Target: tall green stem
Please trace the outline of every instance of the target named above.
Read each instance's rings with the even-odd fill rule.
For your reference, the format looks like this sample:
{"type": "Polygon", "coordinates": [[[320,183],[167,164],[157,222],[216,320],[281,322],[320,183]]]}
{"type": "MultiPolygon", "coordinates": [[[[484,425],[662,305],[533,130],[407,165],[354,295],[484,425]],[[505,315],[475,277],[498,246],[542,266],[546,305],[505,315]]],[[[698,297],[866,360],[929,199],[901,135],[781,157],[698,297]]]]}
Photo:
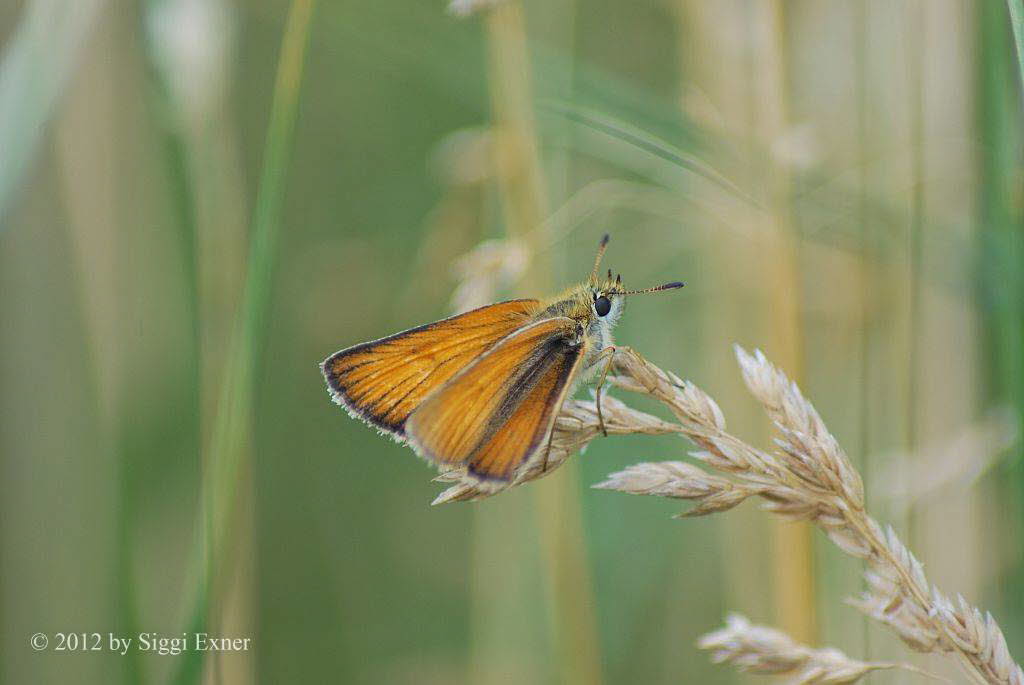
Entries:
{"type": "MultiPolygon", "coordinates": [[[[209,621],[216,582],[225,576],[231,516],[236,506],[236,489],[250,444],[255,392],[255,375],[263,349],[273,276],[276,265],[282,205],[314,0],[294,0],[289,10],[272,98],[271,111],[255,208],[246,279],[228,358],[228,363],[213,429],[203,484],[201,524],[195,552],[198,560],[193,605],[188,620],[190,630],[203,630],[209,621]]],[[[202,673],[203,652],[192,652],[182,659],[174,677],[174,683],[197,683],[202,673]]]]}

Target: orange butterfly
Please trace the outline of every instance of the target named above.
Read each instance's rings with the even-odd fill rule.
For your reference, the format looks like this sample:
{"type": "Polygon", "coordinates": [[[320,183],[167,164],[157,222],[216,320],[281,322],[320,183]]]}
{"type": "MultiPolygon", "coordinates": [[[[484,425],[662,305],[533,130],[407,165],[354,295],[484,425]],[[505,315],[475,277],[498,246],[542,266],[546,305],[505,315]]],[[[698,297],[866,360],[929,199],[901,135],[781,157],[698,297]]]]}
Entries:
{"type": "Polygon", "coordinates": [[[598,360],[615,350],[610,332],[624,310],[624,296],[683,287],[679,281],[638,291],[623,290],[620,277],[598,280],[598,268],[608,241],[607,235],[602,239],[589,280],[547,301],[524,299],[498,303],[339,351],[323,362],[322,369],[332,396],[349,414],[408,444],[422,457],[442,470],[462,469],[473,481],[509,484],[529,465],[546,455],[555,419],[563,403],[583,378],[596,370],[598,360]]]}

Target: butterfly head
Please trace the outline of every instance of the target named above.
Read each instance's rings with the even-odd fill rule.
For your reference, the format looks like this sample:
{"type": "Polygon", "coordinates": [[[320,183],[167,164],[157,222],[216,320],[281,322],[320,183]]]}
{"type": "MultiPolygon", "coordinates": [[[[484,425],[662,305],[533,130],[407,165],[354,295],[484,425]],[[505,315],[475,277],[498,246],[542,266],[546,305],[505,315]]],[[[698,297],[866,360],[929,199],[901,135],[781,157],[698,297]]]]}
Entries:
{"type": "Polygon", "coordinates": [[[622,314],[627,296],[655,292],[683,287],[683,282],[673,282],[649,288],[637,290],[628,290],[623,285],[621,275],[616,273],[615,277],[609,268],[604,276],[598,271],[610,237],[606,234],[601,241],[591,274],[586,282],[577,288],[570,298],[574,301],[575,317],[583,323],[587,331],[601,342],[597,347],[602,348],[611,342],[610,332],[622,314]]]}
{"type": "Polygon", "coordinates": [[[582,299],[586,305],[588,317],[592,322],[608,327],[615,326],[625,308],[625,290],[622,284],[621,275],[612,276],[612,271],[608,270],[606,276],[599,279],[592,277],[587,283],[582,286],[582,299]]]}

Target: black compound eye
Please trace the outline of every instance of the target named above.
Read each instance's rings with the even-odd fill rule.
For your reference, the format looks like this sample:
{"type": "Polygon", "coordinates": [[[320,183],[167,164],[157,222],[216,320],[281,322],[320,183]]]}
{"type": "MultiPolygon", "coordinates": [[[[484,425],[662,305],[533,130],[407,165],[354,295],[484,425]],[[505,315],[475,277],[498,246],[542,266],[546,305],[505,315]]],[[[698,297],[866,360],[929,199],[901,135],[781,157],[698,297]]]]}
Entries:
{"type": "Polygon", "coordinates": [[[607,297],[601,296],[595,300],[594,307],[598,316],[603,317],[608,314],[611,308],[611,302],[607,297]]]}

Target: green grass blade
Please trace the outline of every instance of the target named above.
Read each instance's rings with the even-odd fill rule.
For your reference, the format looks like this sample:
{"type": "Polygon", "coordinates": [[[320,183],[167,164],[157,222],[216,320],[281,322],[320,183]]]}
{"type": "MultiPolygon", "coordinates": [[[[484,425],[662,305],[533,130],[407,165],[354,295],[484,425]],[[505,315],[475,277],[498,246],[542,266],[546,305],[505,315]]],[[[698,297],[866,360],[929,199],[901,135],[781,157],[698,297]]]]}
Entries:
{"type": "MultiPolygon", "coordinates": [[[[1008,0],[1019,68],[1015,75],[1008,59],[1010,48],[1005,24],[1006,16],[996,2],[977,4],[979,57],[978,62],[978,127],[980,140],[978,202],[980,224],[978,274],[980,300],[978,309],[985,318],[985,367],[990,394],[995,401],[1013,404],[1019,418],[1024,419],[1024,365],[1020,352],[1024,344],[1024,305],[1021,266],[1024,262],[1024,223],[1013,193],[1019,174],[1019,153],[1021,138],[1020,100],[1012,95],[1014,81],[1024,77],[1024,64],[1020,60],[1022,53],[1022,9],[1020,0],[1008,0]]],[[[1024,610],[1024,565],[1018,562],[1007,569],[1003,581],[1006,614],[1010,621],[1007,628],[1010,639],[1024,628],[1019,618],[1024,610]]],[[[998,486],[1004,502],[1019,502],[1024,494],[1024,455],[1019,446],[1007,458],[1004,477],[999,479],[998,486]]],[[[1015,526],[1020,529],[1024,509],[1017,506],[1007,509],[1016,513],[1015,526]]]]}
{"type": "Polygon", "coordinates": [[[710,165],[696,157],[645,131],[608,115],[591,109],[566,104],[549,102],[545,104],[545,109],[563,116],[574,122],[617,139],[676,166],[698,175],[756,207],[763,205],[710,165]]]}
{"type": "MultiPolygon", "coordinates": [[[[194,182],[189,169],[190,150],[181,108],[168,81],[170,74],[161,66],[154,35],[144,30],[142,43],[146,81],[146,91],[148,110],[157,127],[168,186],[168,194],[176,225],[183,263],[182,280],[187,308],[186,315],[189,331],[185,373],[189,382],[188,404],[181,407],[184,430],[188,432],[187,443],[197,454],[201,450],[200,425],[200,315],[197,241],[197,203],[194,182]]],[[[138,503],[131,490],[128,478],[126,474],[122,478],[120,497],[119,582],[119,615],[123,631],[128,635],[138,634],[140,622],[135,594],[136,583],[130,563],[138,503]]],[[[127,682],[140,684],[147,681],[140,654],[134,649],[125,656],[125,673],[127,682]]],[[[157,10],[159,3],[151,1],[146,10],[151,13],[157,10]]],[[[192,615],[188,622],[190,628],[201,629],[192,615]]],[[[206,605],[205,586],[198,594],[206,605]]]]}
{"type": "MultiPolygon", "coordinates": [[[[276,77],[254,216],[246,280],[229,354],[229,362],[213,428],[207,470],[204,476],[201,522],[195,551],[197,577],[186,631],[204,630],[208,624],[218,578],[226,569],[221,568],[230,534],[229,524],[235,503],[236,487],[245,453],[249,445],[255,392],[254,377],[264,342],[265,320],[267,316],[280,232],[280,216],[314,0],[294,0],[289,11],[276,77]]],[[[203,652],[189,651],[180,662],[172,681],[179,684],[200,682],[203,665],[203,652]]]]}

